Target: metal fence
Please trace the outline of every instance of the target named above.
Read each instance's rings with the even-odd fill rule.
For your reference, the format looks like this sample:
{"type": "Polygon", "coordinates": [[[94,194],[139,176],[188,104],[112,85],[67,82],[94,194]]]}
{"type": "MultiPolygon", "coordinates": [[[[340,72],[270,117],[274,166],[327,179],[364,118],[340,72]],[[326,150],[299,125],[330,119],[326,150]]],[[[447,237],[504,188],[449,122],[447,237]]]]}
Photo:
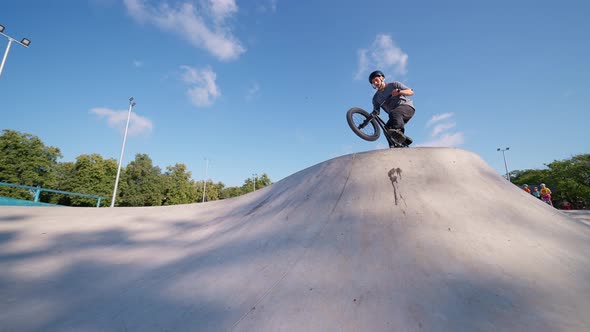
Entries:
{"type": "Polygon", "coordinates": [[[39,199],[41,192],[46,192],[62,194],[97,199],[97,203],[96,207],[100,207],[100,204],[103,197],[95,195],[83,194],[71,192],[57,190],[42,188],[38,186],[34,187],[35,186],[29,186],[12,184],[3,182],[0,182],[0,186],[12,187],[17,188],[30,190],[35,192],[34,201],[32,201],[40,205],[46,205],[39,202],[39,199]]]}

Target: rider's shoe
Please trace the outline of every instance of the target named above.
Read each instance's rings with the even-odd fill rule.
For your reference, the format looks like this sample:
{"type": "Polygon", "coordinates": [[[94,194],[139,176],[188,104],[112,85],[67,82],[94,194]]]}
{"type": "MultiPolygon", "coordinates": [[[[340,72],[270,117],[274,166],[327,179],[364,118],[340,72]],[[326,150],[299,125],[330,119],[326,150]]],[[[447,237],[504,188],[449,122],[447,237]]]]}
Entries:
{"type": "Polygon", "coordinates": [[[404,145],[404,143],[407,139],[407,137],[403,134],[401,130],[397,129],[388,129],[388,134],[391,136],[395,143],[399,144],[400,145],[404,145]]]}
{"type": "Polygon", "coordinates": [[[413,140],[408,136],[406,136],[406,141],[405,139],[404,145],[407,146],[411,145],[413,142],[413,140]]]}

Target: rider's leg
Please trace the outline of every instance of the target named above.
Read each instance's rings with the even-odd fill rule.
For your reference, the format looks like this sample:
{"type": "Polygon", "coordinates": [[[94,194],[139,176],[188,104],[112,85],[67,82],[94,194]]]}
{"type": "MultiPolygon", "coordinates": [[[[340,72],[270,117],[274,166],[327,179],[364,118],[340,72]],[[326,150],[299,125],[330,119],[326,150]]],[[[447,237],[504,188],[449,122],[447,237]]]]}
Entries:
{"type": "Polygon", "coordinates": [[[405,135],[405,125],[413,116],[415,112],[414,108],[408,105],[400,105],[390,112],[389,113],[389,119],[385,127],[392,129],[391,134],[399,140],[405,140],[400,144],[407,145],[405,146],[412,144],[413,140],[405,135]],[[401,132],[401,135],[398,133],[401,132]]]}
{"type": "Polygon", "coordinates": [[[404,125],[403,116],[402,112],[397,108],[392,111],[388,113],[389,117],[389,119],[387,123],[386,122],[386,127],[389,129],[396,129],[400,130],[400,131],[404,129],[404,125]]]}
{"type": "Polygon", "coordinates": [[[404,133],[405,131],[404,125],[412,118],[415,112],[414,108],[408,105],[400,105],[392,110],[392,111],[388,113],[389,119],[386,125],[389,128],[393,129],[397,129],[404,133]]]}

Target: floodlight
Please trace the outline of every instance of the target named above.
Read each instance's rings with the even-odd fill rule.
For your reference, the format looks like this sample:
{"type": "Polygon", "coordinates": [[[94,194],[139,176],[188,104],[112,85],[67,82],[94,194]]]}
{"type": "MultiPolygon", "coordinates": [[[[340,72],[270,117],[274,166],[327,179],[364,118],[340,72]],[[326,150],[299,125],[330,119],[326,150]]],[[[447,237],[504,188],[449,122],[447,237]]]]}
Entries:
{"type": "Polygon", "coordinates": [[[9,36],[2,32],[5,30],[5,26],[1,25],[0,26],[0,34],[8,39],[8,43],[5,50],[4,55],[0,64],[0,75],[1,75],[5,65],[6,59],[13,41],[23,46],[28,48],[31,42],[28,38],[24,38],[19,42],[10,36],[9,36]]]}
{"type": "Polygon", "coordinates": [[[505,151],[507,151],[511,148],[507,147],[505,149],[497,148],[497,151],[501,151],[503,156],[505,166],[506,174],[506,178],[508,181],[512,181],[510,179],[510,172],[509,174],[508,169],[505,155],[505,151]]]}

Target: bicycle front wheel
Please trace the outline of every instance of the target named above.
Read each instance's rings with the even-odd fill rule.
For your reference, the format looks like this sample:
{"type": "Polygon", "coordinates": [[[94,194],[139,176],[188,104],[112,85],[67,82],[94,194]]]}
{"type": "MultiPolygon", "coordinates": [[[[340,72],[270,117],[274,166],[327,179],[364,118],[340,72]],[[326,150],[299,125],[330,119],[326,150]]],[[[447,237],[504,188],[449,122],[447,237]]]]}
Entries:
{"type": "Polygon", "coordinates": [[[355,134],[361,138],[368,141],[374,141],[378,139],[380,135],[380,128],[373,116],[364,110],[360,108],[354,108],[350,109],[347,113],[347,121],[350,127],[355,134]]]}

